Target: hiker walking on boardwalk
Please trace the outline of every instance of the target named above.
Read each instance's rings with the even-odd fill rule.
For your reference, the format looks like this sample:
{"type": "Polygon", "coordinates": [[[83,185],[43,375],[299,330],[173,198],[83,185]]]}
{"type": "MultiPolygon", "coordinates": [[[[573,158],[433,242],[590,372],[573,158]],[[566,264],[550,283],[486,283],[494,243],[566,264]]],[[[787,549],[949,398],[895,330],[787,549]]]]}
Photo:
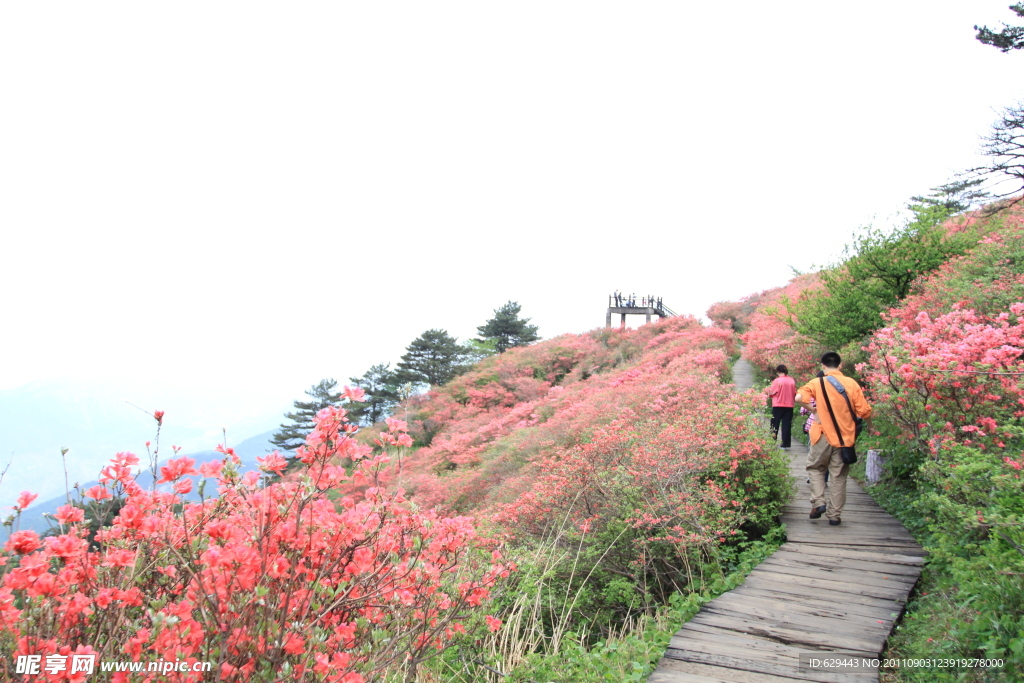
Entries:
{"type": "Polygon", "coordinates": [[[809,518],[816,519],[825,513],[831,526],[839,526],[846,497],[846,487],[849,465],[844,463],[841,453],[842,447],[854,447],[857,433],[856,418],[870,418],[873,409],[866,401],[858,382],[840,373],[841,358],[836,352],[827,352],[821,358],[822,370],[815,379],[803,386],[796,395],[796,401],[816,415],[816,420],[809,433],[811,445],[806,466],[810,479],[812,511],[809,518]],[[826,505],[824,494],[826,470],[831,474],[830,495],[826,505]]]}
{"type": "Polygon", "coordinates": [[[795,381],[788,374],[788,367],[781,363],[775,369],[777,377],[770,386],[766,388],[766,392],[772,402],[772,410],[771,427],[773,438],[777,438],[781,427],[781,449],[787,449],[791,448],[791,430],[796,390],[795,381]]]}

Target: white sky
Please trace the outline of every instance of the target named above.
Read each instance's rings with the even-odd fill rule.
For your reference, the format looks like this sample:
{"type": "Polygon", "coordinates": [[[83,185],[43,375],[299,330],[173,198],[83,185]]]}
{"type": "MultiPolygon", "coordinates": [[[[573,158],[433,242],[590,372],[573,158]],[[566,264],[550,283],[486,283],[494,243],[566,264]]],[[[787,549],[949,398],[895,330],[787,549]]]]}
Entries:
{"type": "Polygon", "coordinates": [[[220,403],[222,413],[275,413],[324,376],[345,380],[378,362],[396,361],[412,338],[435,326],[467,339],[504,301],[517,300],[545,337],[600,326],[611,290],[661,295],[674,310],[701,315],[710,303],[782,284],[798,268],[830,261],[856,226],[893,215],[909,199],[979,161],[975,154],[998,109],[1020,98],[1024,54],[1003,54],[974,40],[973,24],[1013,22],[1008,0],[858,2],[477,2],[196,3],[4,3],[0,14],[0,389],[71,375],[100,383],[118,379],[220,403]]]}

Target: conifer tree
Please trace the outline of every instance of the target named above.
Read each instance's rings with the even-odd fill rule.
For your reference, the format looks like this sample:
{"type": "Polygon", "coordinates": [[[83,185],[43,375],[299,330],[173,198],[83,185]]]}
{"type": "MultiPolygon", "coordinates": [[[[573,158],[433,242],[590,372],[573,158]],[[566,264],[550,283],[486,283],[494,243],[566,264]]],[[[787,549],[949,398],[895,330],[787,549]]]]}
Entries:
{"type": "Polygon", "coordinates": [[[365,394],[365,400],[361,402],[353,402],[346,406],[351,420],[364,425],[372,425],[386,418],[401,399],[401,387],[395,372],[390,369],[390,363],[373,365],[361,378],[349,378],[353,385],[362,388],[365,394]]]}
{"type": "Polygon", "coordinates": [[[280,429],[270,438],[270,443],[280,449],[290,451],[301,446],[314,427],[314,418],[319,411],[327,407],[340,405],[342,393],[334,391],[337,383],[334,379],[324,379],[305,392],[312,400],[294,402],[295,412],[284,414],[289,423],[280,424],[280,429]]]}
{"type": "Polygon", "coordinates": [[[398,383],[426,384],[432,386],[442,386],[461,372],[465,357],[465,348],[443,329],[432,329],[423,333],[408,346],[405,353],[396,367],[396,374],[398,383]]]}
{"type": "Polygon", "coordinates": [[[522,319],[518,318],[522,307],[516,302],[510,301],[494,311],[494,316],[482,326],[478,327],[478,331],[483,340],[494,340],[496,350],[501,353],[512,347],[523,346],[538,340],[537,326],[528,324],[529,318],[522,319]]]}
{"type": "MultiPolygon", "coordinates": [[[[976,39],[983,43],[996,47],[1005,53],[1011,50],[1024,48],[1024,26],[1009,26],[1004,21],[1002,30],[998,32],[987,27],[973,26],[978,32],[976,39]]],[[[1024,3],[1018,3],[1009,7],[1018,17],[1024,18],[1024,3]]]]}

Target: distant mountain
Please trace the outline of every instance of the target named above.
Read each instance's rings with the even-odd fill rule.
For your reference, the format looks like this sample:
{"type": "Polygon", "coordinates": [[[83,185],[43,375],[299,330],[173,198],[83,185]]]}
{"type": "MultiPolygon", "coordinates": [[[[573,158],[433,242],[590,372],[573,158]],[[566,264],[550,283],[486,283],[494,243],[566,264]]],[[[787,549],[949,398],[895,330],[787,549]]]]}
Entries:
{"type": "MultiPolygon", "coordinates": [[[[19,522],[19,528],[24,530],[31,529],[41,533],[45,531],[51,526],[49,521],[43,517],[44,513],[53,514],[59,506],[67,502],[66,495],[62,494],[42,502],[37,499],[22,515],[19,522]]],[[[272,430],[245,440],[233,447],[242,462],[241,472],[256,468],[256,458],[265,456],[273,447],[268,440],[274,435],[272,430]]],[[[213,450],[207,450],[191,453],[180,452],[177,457],[188,457],[195,460],[197,466],[207,461],[224,459],[224,455],[213,450]]],[[[147,465],[136,479],[140,486],[147,489],[152,485],[153,477],[147,465]]],[[[204,495],[209,498],[217,495],[216,486],[207,485],[204,495]]],[[[99,483],[96,479],[79,485],[83,491],[99,483]]],[[[187,498],[198,501],[197,485],[187,498]]],[[[192,479],[197,483],[201,477],[193,476],[192,479]]],[[[160,464],[166,464],[167,459],[163,459],[160,464]]],[[[168,488],[167,484],[159,488],[168,488]]]]}
{"type": "Polygon", "coordinates": [[[170,455],[172,444],[181,446],[185,452],[200,452],[222,441],[222,428],[226,427],[229,444],[236,442],[235,435],[259,434],[278,425],[287,405],[270,411],[262,407],[240,406],[240,402],[225,391],[220,393],[198,391],[188,394],[164,386],[72,380],[53,380],[0,391],[0,469],[11,463],[0,484],[0,507],[12,505],[20,491],[27,490],[39,494],[41,500],[62,496],[65,489],[65,463],[60,454],[61,448],[68,448],[66,463],[68,486],[96,479],[102,466],[119,451],[131,451],[147,462],[146,442],[154,440],[157,426],[150,412],[161,409],[166,413],[160,438],[161,456],[170,455]]]}

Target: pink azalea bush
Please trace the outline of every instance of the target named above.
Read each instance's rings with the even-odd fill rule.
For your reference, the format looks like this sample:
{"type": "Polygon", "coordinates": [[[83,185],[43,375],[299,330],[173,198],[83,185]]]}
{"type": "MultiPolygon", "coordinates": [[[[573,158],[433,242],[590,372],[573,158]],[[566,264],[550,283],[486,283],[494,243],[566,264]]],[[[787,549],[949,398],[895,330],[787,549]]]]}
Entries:
{"type": "Polygon", "coordinates": [[[813,291],[819,286],[816,274],[796,276],[786,286],[768,290],[747,299],[752,311],[745,324],[746,331],[740,336],[745,349],[745,356],[764,378],[774,378],[774,368],[780,364],[787,365],[790,375],[799,381],[810,378],[817,369],[817,360],[826,349],[819,343],[795,331],[796,320],[791,307],[807,292],[813,291]]]}
{"type": "Polygon", "coordinates": [[[530,548],[553,533],[591,557],[556,579],[587,594],[573,604],[583,623],[598,615],[606,622],[676,590],[698,590],[700,570],[711,572],[721,547],[767,530],[788,492],[788,474],[757,417],[763,399],[734,393],[722,380],[729,377],[728,357],[735,350],[733,333],[720,327],[707,328],[691,317],[676,317],[631,330],[603,329],[583,335],[567,335],[493,357],[444,387],[408,404],[410,431],[424,445],[388,476],[419,504],[452,513],[473,514],[494,533],[518,549],[530,548]]]}
{"type": "Polygon", "coordinates": [[[948,440],[986,447],[1003,447],[1007,427],[1014,425],[1024,414],[1024,386],[1018,373],[1024,372],[1024,326],[1020,318],[1024,310],[1024,303],[1013,303],[1008,310],[992,316],[954,306],[950,312],[933,316],[921,310],[911,321],[899,313],[890,317],[893,324],[877,331],[868,348],[872,355],[864,374],[874,397],[884,408],[888,416],[901,430],[903,439],[917,439],[933,450],[948,440]]]}
{"type": "Polygon", "coordinates": [[[887,325],[875,333],[866,348],[870,357],[860,368],[877,415],[875,443],[887,457],[888,480],[876,490],[881,500],[894,500],[894,508],[918,534],[929,553],[931,597],[923,598],[904,621],[909,634],[919,634],[917,640],[902,637],[895,646],[899,657],[971,656],[1004,658],[999,675],[1014,679],[1023,674],[1024,595],[1019,577],[1024,574],[1024,485],[1020,473],[1024,436],[1024,207],[1017,206],[991,217],[969,216],[982,236],[973,250],[944,264],[916,285],[914,292],[884,316],[887,325]]]}
{"type": "MultiPolygon", "coordinates": [[[[225,458],[198,465],[188,457],[172,459],[159,470],[171,492],[141,490],[132,475],[137,457],[120,452],[102,472],[100,489],[91,498],[124,500],[112,524],[96,533],[91,544],[82,509],[68,505],[58,509],[59,534],[42,539],[31,530],[12,533],[0,558],[0,669],[3,680],[20,680],[13,667],[15,655],[96,654],[103,660],[213,662],[216,681],[318,680],[351,683],[379,680],[390,671],[411,681],[421,663],[463,638],[500,624],[484,612],[494,586],[512,571],[492,543],[481,538],[467,517],[446,517],[411,506],[400,489],[383,489],[381,480],[402,444],[410,443],[403,423],[396,420],[381,438],[383,448],[375,453],[355,441],[343,408],[327,408],[318,415],[315,430],[297,454],[306,467],[295,479],[261,487],[259,472],[239,476],[237,455],[224,448],[225,458]],[[219,498],[183,503],[185,477],[199,474],[219,488],[219,498]],[[361,495],[338,497],[333,492],[344,481],[361,485],[361,495]],[[354,463],[349,472],[337,463],[354,463]]],[[[205,681],[204,674],[174,671],[166,675],[114,673],[111,681],[205,681]]],[[[264,471],[280,471],[283,461],[275,454],[262,459],[264,471]]],[[[81,673],[59,672],[46,680],[80,680],[81,673]]],[[[32,494],[22,494],[18,506],[30,504],[32,494]]]]}

